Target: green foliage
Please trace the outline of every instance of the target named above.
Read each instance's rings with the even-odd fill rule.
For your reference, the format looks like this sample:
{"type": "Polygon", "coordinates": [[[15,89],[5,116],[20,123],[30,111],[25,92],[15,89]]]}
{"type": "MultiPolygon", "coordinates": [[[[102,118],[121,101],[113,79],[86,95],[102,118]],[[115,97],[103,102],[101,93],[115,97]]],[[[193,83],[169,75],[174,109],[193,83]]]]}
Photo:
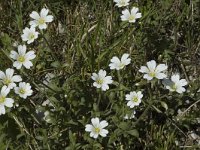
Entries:
{"type": "Polygon", "coordinates": [[[17,48],[12,43],[26,44],[21,39],[22,30],[27,27],[30,20],[29,14],[33,11],[38,11],[47,6],[53,16],[54,20],[35,42],[26,47],[35,51],[37,56],[34,60],[34,66],[29,70],[21,70],[16,72],[22,75],[24,80],[32,85],[34,91],[34,95],[24,101],[13,94],[14,98],[19,105],[0,117],[0,149],[42,149],[69,150],[84,149],[88,150],[103,149],[148,149],[157,150],[178,149],[186,147],[198,148],[197,141],[188,136],[190,131],[200,133],[199,129],[200,83],[199,69],[200,57],[200,18],[199,14],[200,6],[198,1],[180,0],[142,0],[138,2],[132,1],[130,5],[139,7],[143,17],[134,24],[121,22],[120,17],[122,9],[115,7],[112,0],[33,0],[0,1],[0,27],[1,31],[0,46],[0,71],[12,66],[12,61],[9,57],[10,51],[17,48]],[[160,81],[147,82],[138,71],[141,66],[151,59],[168,64],[168,75],[177,72],[190,83],[185,94],[172,93],[165,89],[160,81]],[[107,137],[94,140],[85,130],[85,126],[94,117],[98,117],[103,120],[107,120],[109,124],[107,128],[109,132],[107,137]],[[110,90],[103,92],[92,86],[91,74],[101,69],[105,69],[115,82],[111,85],[110,90]],[[142,89],[144,96],[141,105],[136,108],[136,118],[129,120],[125,120],[124,115],[133,113],[131,109],[126,106],[125,96],[129,91],[142,89]],[[127,67],[119,72],[109,70],[110,59],[114,56],[120,56],[124,53],[129,53],[132,61],[127,67]],[[47,73],[56,74],[46,86],[43,81],[47,73]],[[43,102],[48,99],[54,106],[42,106],[43,102]],[[44,120],[44,114],[47,110],[50,114],[44,120]],[[179,145],[175,145],[175,141],[179,141],[179,145]],[[178,114],[178,109],[184,113],[178,114]]]}

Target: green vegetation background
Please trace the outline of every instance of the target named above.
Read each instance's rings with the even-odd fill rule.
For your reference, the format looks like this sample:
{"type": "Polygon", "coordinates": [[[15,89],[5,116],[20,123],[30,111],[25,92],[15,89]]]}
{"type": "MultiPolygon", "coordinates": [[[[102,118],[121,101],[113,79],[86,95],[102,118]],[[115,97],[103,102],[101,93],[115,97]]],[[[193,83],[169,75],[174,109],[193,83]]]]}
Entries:
{"type": "MultiPolygon", "coordinates": [[[[0,0],[0,71],[12,66],[12,63],[8,56],[11,49],[15,49],[12,44],[16,42],[22,44],[21,36],[23,28],[27,27],[30,20],[29,14],[33,11],[39,11],[44,7],[48,7],[50,13],[54,16],[54,20],[42,36],[35,42],[29,46],[29,49],[34,49],[38,55],[34,63],[34,67],[23,75],[26,81],[31,82],[35,90],[44,78],[45,74],[49,72],[57,74],[56,78],[51,86],[52,90],[40,92],[36,90],[35,95],[29,100],[21,102],[19,108],[12,110],[5,115],[0,116],[0,150],[7,149],[57,149],[122,149],[180,149],[175,144],[175,140],[181,141],[179,144],[184,146],[191,145],[197,148],[197,144],[188,136],[188,132],[194,130],[200,132],[199,125],[195,119],[200,115],[198,107],[199,103],[187,111],[183,118],[178,121],[173,120],[173,117],[177,115],[177,110],[181,109],[185,110],[200,99],[198,91],[200,86],[199,68],[200,62],[200,2],[197,0],[141,0],[137,3],[132,0],[130,6],[138,6],[143,16],[137,23],[133,24],[124,23],[120,19],[122,9],[115,7],[113,0],[4,0],[0,0]],[[134,90],[134,84],[140,81],[141,77],[135,78],[138,74],[138,68],[149,60],[154,59],[168,64],[170,73],[174,72],[178,72],[189,81],[191,81],[189,86],[190,92],[182,97],[177,96],[172,100],[164,91],[165,99],[162,101],[172,101],[168,106],[168,110],[163,109],[161,105],[157,104],[155,109],[151,108],[149,112],[130,132],[126,132],[133,126],[132,122],[123,122],[119,119],[122,113],[121,108],[124,102],[114,105],[118,97],[114,92],[120,89],[116,89],[101,96],[100,108],[96,108],[96,102],[99,95],[95,88],[92,88],[92,82],[90,76],[92,72],[97,72],[100,68],[107,69],[111,58],[115,55],[120,56],[125,52],[131,54],[132,63],[122,75],[127,86],[134,90]],[[96,140],[91,139],[88,134],[84,132],[84,125],[90,122],[91,116],[99,116],[110,121],[109,137],[104,139],[96,140]],[[52,117],[53,123],[49,124],[38,119],[35,110],[47,97],[57,108],[52,117]],[[64,29],[63,33],[58,28],[60,23],[64,29]],[[190,100],[189,104],[185,103],[186,100],[190,100]],[[119,129],[114,128],[115,124],[119,129]],[[48,40],[44,40],[43,36],[48,40]]],[[[159,95],[155,89],[155,99],[161,100],[159,95]]],[[[143,112],[144,108],[138,110],[137,118],[143,112]]]]}

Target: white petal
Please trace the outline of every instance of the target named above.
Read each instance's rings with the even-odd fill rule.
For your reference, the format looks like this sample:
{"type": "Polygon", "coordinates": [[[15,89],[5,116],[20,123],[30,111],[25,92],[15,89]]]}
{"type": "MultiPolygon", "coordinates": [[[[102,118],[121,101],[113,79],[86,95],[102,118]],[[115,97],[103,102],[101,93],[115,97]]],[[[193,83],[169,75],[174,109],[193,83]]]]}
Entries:
{"type": "Polygon", "coordinates": [[[104,78],[106,75],[106,71],[101,69],[101,71],[100,69],[98,74],[100,78],[104,78]]]}
{"type": "Polygon", "coordinates": [[[133,102],[132,101],[128,101],[127,106],[129,106],[133,105],[133,102]]]}
{"type": "Polygon", "coordinates": [[[152,61],[147,62],[147,65],[150,71],[154,71],[156,67],[156,64],[155,60],[150,60],[152,61]]]}
{"type": "Polygon", "coordinates": [[[176,74],[171,76],[171,80],[175,83],[179,81],[180,79],[180,78],[179,74],[176,74]]]}
{"type": "Polygon", "coordinates": [[[142,17],[141,13],[137,13],[135,16],[135,18],[141,18],[142,17]]]}
{"type": "Polygon", "coordinates": [[[93,136],[95,139],[98,138],[98,134],[96,133],[95,132],[93,136]]]}
{"type": "Polygon", "coordinates": [[[108,122],[104,120],[105,121],[101,121],[100,124],[101,128],[106,128],[104,127],[108,126],[108,122]]]}
{"type": "Polygon", "coordinates": [[[109,89],[109,86],[107,84],[103,84],[101,88],[102,88],[103,91],[105,91],[109,89]]]}
{"type": "Polygon", "coordinates": [[[35,27],[39,24],[36,23],[38,22],[34,20],[32,21],[30,21],[29,24],[30,25],[34,27],[35,27]]]}
{"type": "Polygon", "coordinates": [[[43,8],[40,13],[41,18],[42,17],[46,17],[49,11],[48,9],[44,8],[43,8]]]}
{"type": "Polygon", "coordinates": [[[6,98],[4,104],[5,102],[5,106],[9,107],[13,107],[14,100],[11,98],[6,98]]]}
{"type": "Polygon", "coordinates": [[[167,69],[168,68],[167,65],[163,64],[159,64],[156,68],[155,72],[161,72],[167,69]]]}
{"type": "Polygon", "coordinates": [[[149,73],[149,69],[145,66],[141,66],[140,70],[139,71],[139,72],[144,73],[149,73]]]}
{"type": "Polygon", "coordinates": [[[4,72],[0,71],[0,79],[4,79],[6,77],[4,72]]]}
{"type": "Polygon", "coordinates": [[[22,63],[17,61],[16,60],[13,64],[13,66],[17,68],[18,69],[20,69],[22,67],[22,63]]]}
{"type": "Polygon", "coordinates": [[[114,56],[111,60],[111,62],[116,63],[120,63],[120,61],[118,57],[114,56]]]}
{"type": "Polygon", "coordinates": [[[137,7],[133,7],[131,10],[131,14],[136,14],[137,13],[139,9],[137,7]]]}
{"type": "Polygon", "coordinates": [[[102,129],[102,132],[101,130],[100,134],[102,137],[106,137],[107,133],[108,135],[108,130],[104,129],[102,129]]]}
{"type": "Polygon", "coordinates": [[[10,83],[8,86],[9,89],[12,89],[17,86],[16,85],[15,83],[10,83]]]}
{"type": "Polygon", "coordinates": [[[10,56],[12,59],[16,60],[18,57],[19,56],[17,52],[15,51],[11,51],[10,56]]]}
{"type": "Polygon", "coordinates": [[[104,78],[105,82],[105,83],[110,84],[113,82],[112,77],[110,76],[108,76],[104,78]]]}
{"type": "Polygon", "coordinates": [[[99,76],[95,73],[92,73],[91,79],[92,78],[95,82],[96,80],[98,77],[99,76]]]}
{"type": "Polygon", "coordinates": [[[30,17],[36,20],[37,20],[41,17],[40,16],[36,11],[33,11],[30,15],[30,17]]]}
{"type": "Polygon", "coordinates": [[[157,73],[156,72],[155,77],[159,79],[163,79],[167,77],[164,73],[157,73]]]}
{"type": "Polygon", "coordinates": [[[93,85],[94,87],[101,88],[102,85],[101,85],[96,82],[94,82],[93,85]]]}
{"type": "Polygon", "coordinates": [[[14,75],[12,78],[13,83],[14,82],[18,82],[22,81],[22,79],[20,75],[14,75]]]}
{"type": "Polygon", "coordinates": [[[35,58],[36,56],[34,51],[28,51],[30,52],[26,53],[25,57],[29,60],[31,60],[35,58]]]}
{"type": "Polygon", "coordinates": [[[85,131],[90,132],[92,131],[94,127],[92,125],[88,124],[87,123],[85,130],[85,131]]]}
{"type": "Polygon", "coordinates": [[[12,77],[14,73],[14,69],[9,68],[7,69],[6,70],[6,75],[8,78],[12,78],[12,77]]]}
{"type": "Polygon", "coordinates": [[[45,19],[45,22],[52,22],[53,20],[53,16],[52,15],[48,15],[45,19]]]}
{"type": "Polygon", "coordinates": [[[142,77],[148,80],[152,80],[153,78],[154,77],[147,75],[149,74],[146,74],[142,77]]]}
{"type": "Polygon", "coordinates": [[[182,93],[186,91],[185,88],[181,87],[179,88],[177,88],[176,91],[181,94],[182,93]]]}
{"type": "Polygon", "coordinates": [[[94,137],[95,132],[94,134],[94,132],[90,132],[90,137],[94,137]]]}
{"type": "Polygon", "coordinates": [[[19,45],[18,47],[18,51],[19,55],[24,56],[26,52],[26,46],[24,45],[19,45]]]}
{"type": "Polygon", "coordinates": [[[178,82],[180,82],[181,86],[184,86],[188,84],[186,80],[184,79],[182,79],[178,82]]]}
{"type": "Polygon", "coordinates": [[[1,90],[1,95],[5,97],[7,96],[10,91],[10,90],[7,86],[3,86],[1,90]]]}
{"type": "Polygon", "coordinates": [[[24,68],[30,69],[31,65],[32,67],[33,65],[31,61],[27,61],[22,64],[26,67],[24,68]]]}
{"type": "Polygon", "coordinates": [[[129,17],[130,15],[130,13],[128,9],[126,9],[122,11],[122,13],[125,17],[129,17]]]}
{"type": "Polygon", "coordinates": [[[3,114],[5,114],[5,109],[4,105],[0,105],[0,115],[3,114]]]}
{"type": "Polygon", "coordinates": [[[129,55],[130,54],[126,54],[126,53],[122,55],[121,61],[126,61],[128,59],[129,55]]]}
{"type": "Polygon", "coordinates": [[[95,117],[97,118],[92,118],[91,120],[92,124],[96,127],[99,126],[99,118],[95,117]]]}
{"type": "Polygon", "coordinates": [[[47,28],[47,24],[45,22],[44,24],[40,24],[39,27],[39,29],[43,30],[41,29],[46,29],[47,28]]]}

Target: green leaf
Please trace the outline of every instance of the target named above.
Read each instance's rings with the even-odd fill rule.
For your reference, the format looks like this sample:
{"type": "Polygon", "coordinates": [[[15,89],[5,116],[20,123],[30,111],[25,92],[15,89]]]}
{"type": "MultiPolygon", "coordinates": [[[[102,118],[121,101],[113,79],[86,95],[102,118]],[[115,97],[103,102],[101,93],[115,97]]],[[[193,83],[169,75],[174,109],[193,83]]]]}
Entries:
{"type": "Polygon", "coordinates": [[[139,133],[136,129],[132,129],[134,130],[127,131],[127,133],[138,138],[139,137],[139,133]]]}

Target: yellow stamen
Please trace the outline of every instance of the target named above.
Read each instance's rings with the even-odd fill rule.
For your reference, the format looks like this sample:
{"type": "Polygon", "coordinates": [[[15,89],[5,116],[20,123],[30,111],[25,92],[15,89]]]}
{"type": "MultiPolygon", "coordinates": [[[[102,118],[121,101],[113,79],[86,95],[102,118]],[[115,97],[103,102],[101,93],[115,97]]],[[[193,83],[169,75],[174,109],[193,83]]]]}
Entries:
{"type": "Polygon", "coordinates": [[[100,128],[96,127],[95,130],[96,133],[99,133],[100,132],[100,128]]]}
{"type": "Polygon", "coordinates": [[[24,94],[25,94],[25,90],[24,89],[20,89],[19,92],[19,93],[24,94]]]}
{"type": "Polygon", "coordinates": [[[6,97],[0,96],[0,104],[4,102],[5,102],[6,97]]]}
{"type": "Polygon", "coordinates": [[[7,78],[3,81],[5,83],[3,84],[9,85],[11,82],[11,80],[7,78]]]}
{"type": "Polygon", "coordinates": [[[178,87],[174,84],[172,87],[173,90],[176,90],[177,88],[178,87]]]}
{"type": "Polygon", "coordinates": [[[23,62],[25,61],[25,57],[23,56],[19,56],[17,60],[22,63],[23,62]]]}
{"type": "Polygon", "coordinates": [[[32,33],[30,33],[28,37],[30,38],[28,39],[34,39],[35,35],[32,33]]]}
{"type": "Polygon", "coordinates": [[[122,68],[125,66],[123,63],[120,63],[119,67],[122,68]]]}
{"type": "Polygon", "coordinates": [[[125,5],[125,1],[121,1],[120,5],[121,4],[123,7],[125,5]]]}
{"type": "Polygon", "coordinates": [[[132,21],[135,20],[135,16],[131,15],[130,15],[128,19],[130,20],[128,21],[132,21]]]}
{"type": "Polygon", "coordinates": [[[39,24],[44,24],[45,22],[46,21],[42,18],[41,17],[38,21],[39,24]]]}
{"type": "Polygon", "coordinates": [[[103,84],[103,80],[102,79],[98,79],[96,82],[99,84],[103,84]]]}
{"type": "Polygon", "coordinates": [[[138,102],[138,98],[137,97],[133,97],[132,101],[134,102],[138,102]]]}
{"type": "Polygon", "coordinates": [[[151,72],[148,74],[152,77],[155,77],[155,72],[151,72]]]}

